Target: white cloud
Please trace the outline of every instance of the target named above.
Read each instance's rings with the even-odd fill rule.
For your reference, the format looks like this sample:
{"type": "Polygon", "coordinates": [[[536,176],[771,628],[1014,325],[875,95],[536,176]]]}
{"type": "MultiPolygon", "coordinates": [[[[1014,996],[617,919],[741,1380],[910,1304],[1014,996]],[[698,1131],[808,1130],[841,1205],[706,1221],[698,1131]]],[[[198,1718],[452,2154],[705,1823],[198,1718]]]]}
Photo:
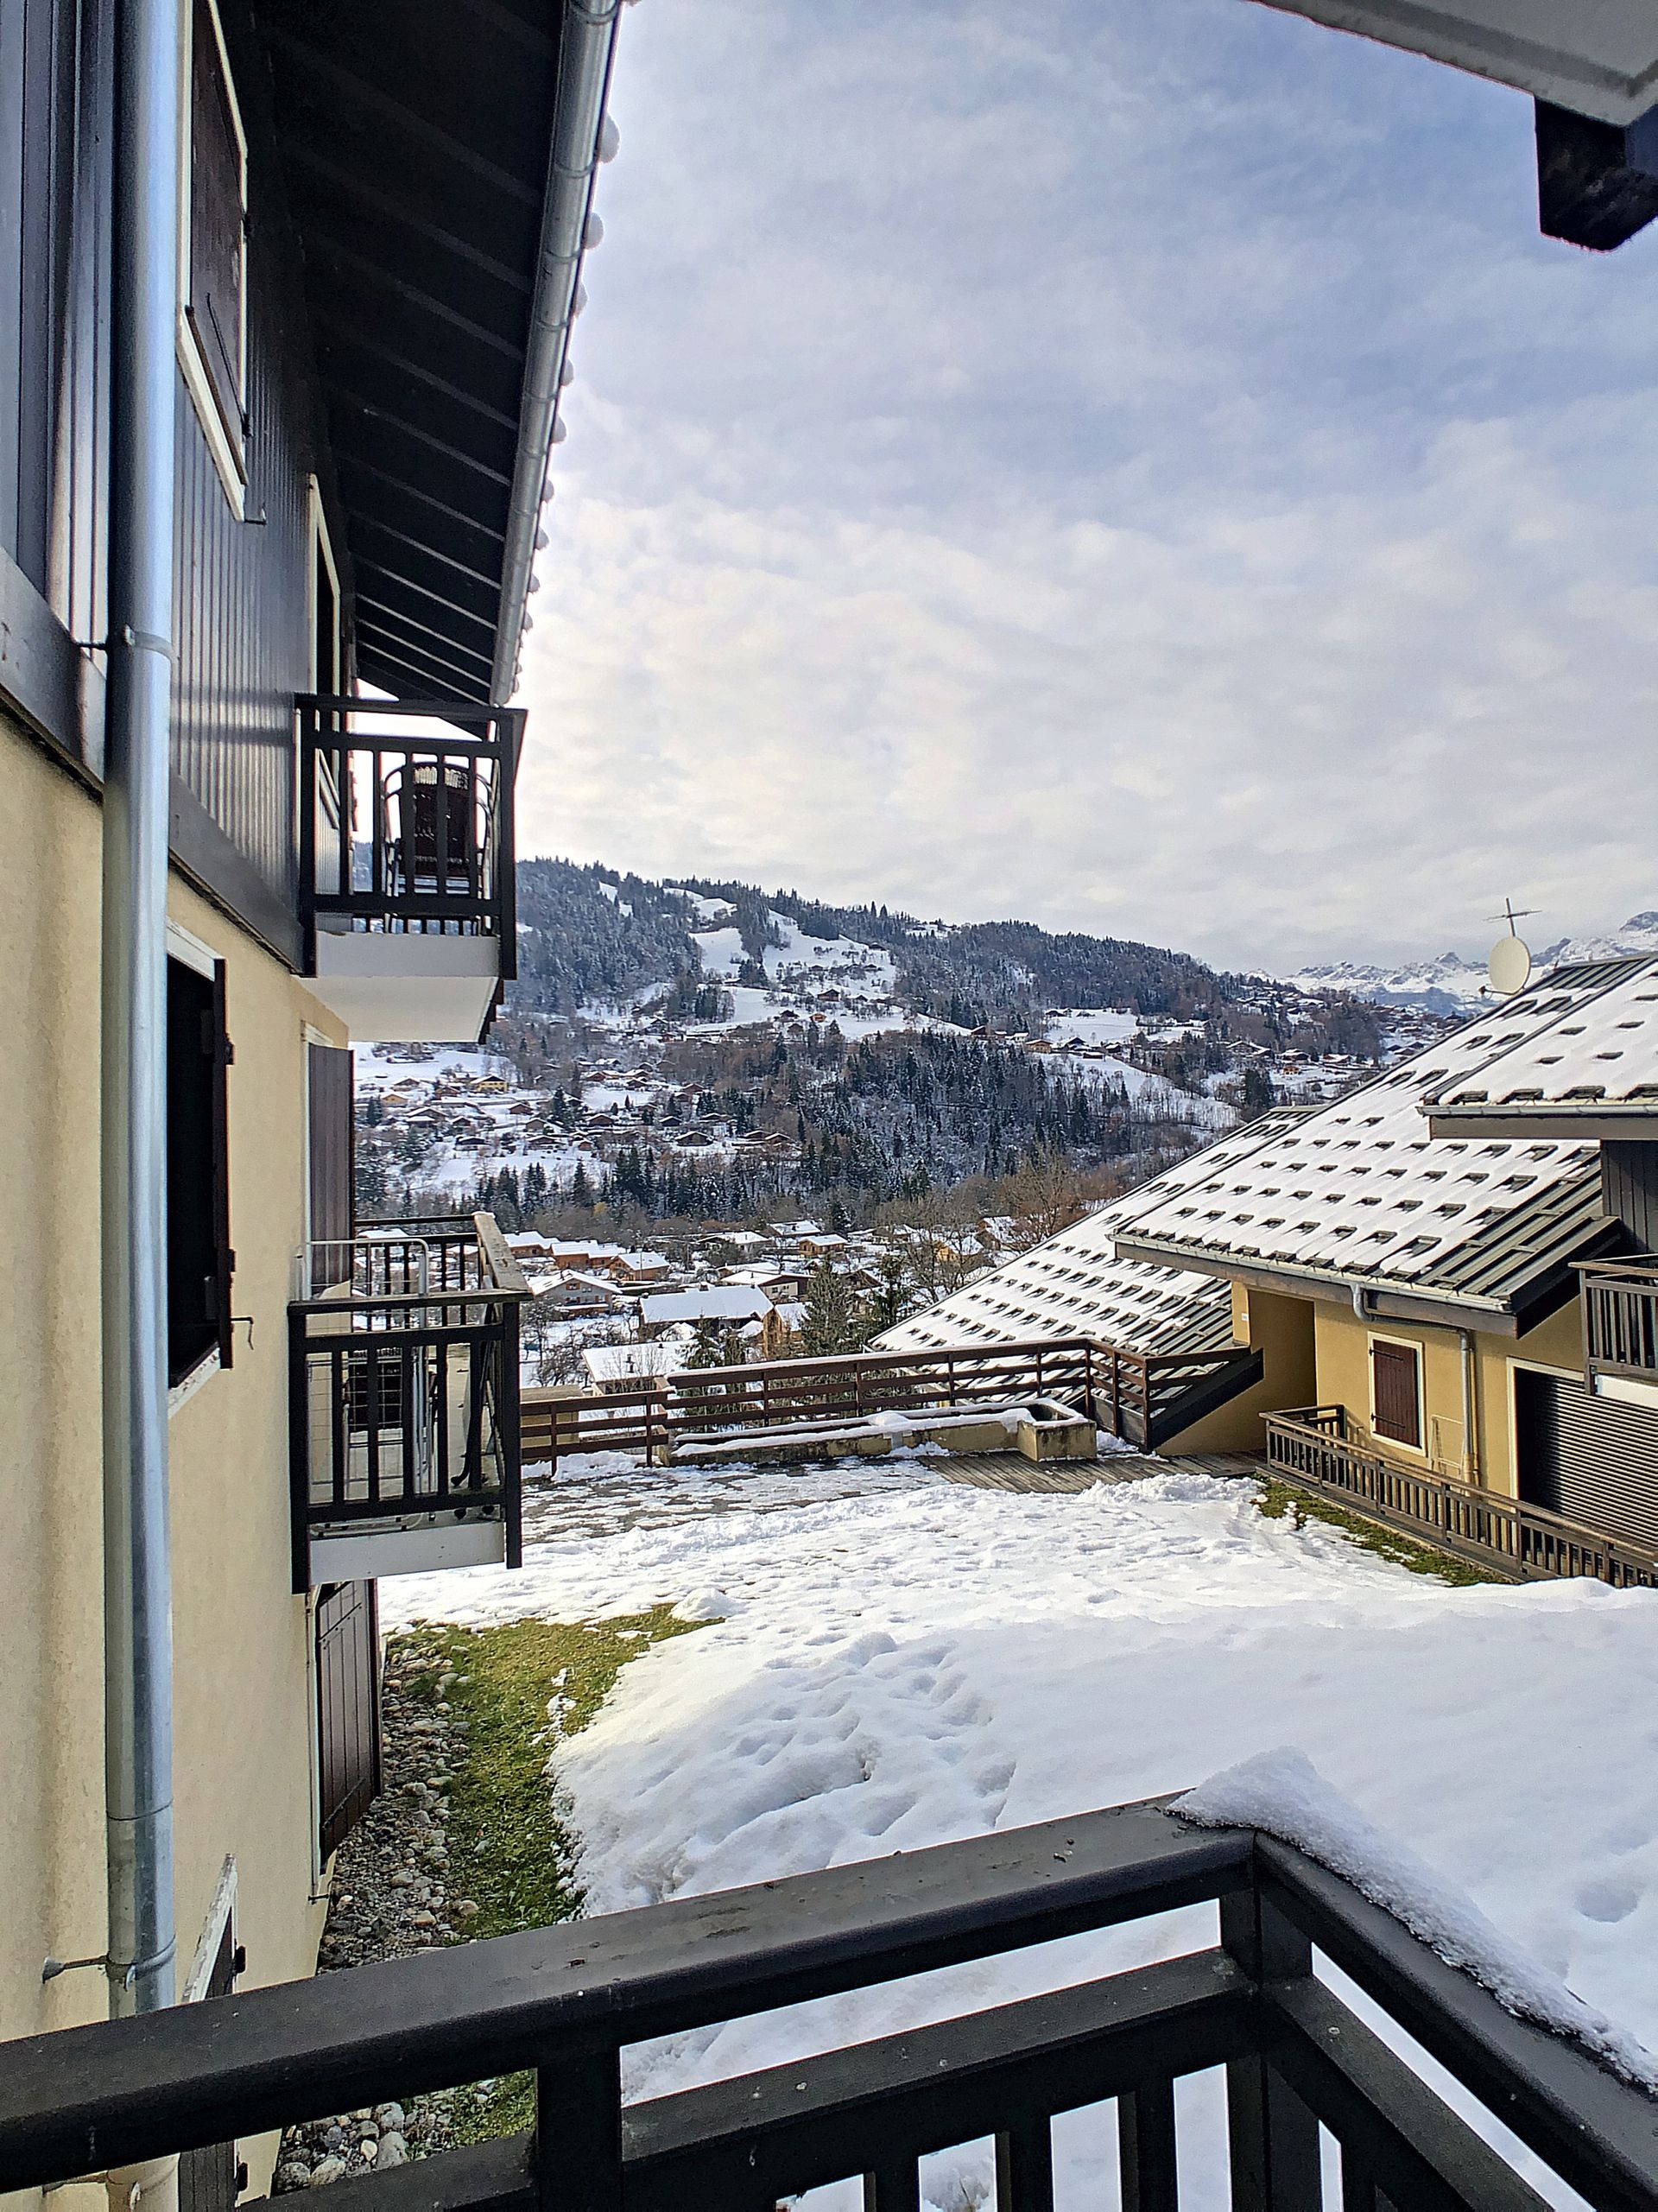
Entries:
{"type": "Polygon", "coordinates": [[[524,696],[535,712],[522,791],[523,844],[661,871],[729,873],[965,917],[1009,915],[1155,939],[1238,963],[1471,945],[1503,891],[1545,910],[1549,932],[1611,923],[1655,895],[1649,856],[1658,579],[1643,512],[1653,495],[1650,248],[1596,262],[1533,239],[1526,110],[1509,95],[1228,0],[1185,0],[1156,13],[1161,45],[1126,7],[1054,6],[1011,30],[999,10],[655,0],[624,22],[623,159],[605,174],[604,220],[524,696]]]}

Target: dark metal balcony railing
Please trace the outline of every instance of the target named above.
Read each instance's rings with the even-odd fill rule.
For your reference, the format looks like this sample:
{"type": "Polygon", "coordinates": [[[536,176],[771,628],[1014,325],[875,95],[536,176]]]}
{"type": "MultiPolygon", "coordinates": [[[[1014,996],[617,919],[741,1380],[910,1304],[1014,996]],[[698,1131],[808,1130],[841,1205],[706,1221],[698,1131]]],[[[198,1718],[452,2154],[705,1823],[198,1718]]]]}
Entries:
{"type": "Polygon", "coordinates": [[[391,1524],[406,1527],[451,1517],[503,1520],[508,1564],[520,1562],[519,1307],[528,1288],[490,1214],[363,1226],[350,1245],[332,1245],[312,1256],[311,1279],[331,1278],[335,1288],[290,1305],[290,1468],[294,1589],[311,1588],[310,1543],[315,1536],[391,1524]]]}
{"type": "Polygon", "coordinates": [[[1541,2212],[1546,2199],[1314,1973],[1313,1945],[1467,2094],[1599,2212],[1649,2212],[1658,2201],[1658,2101],[1603,2069],[1579,2045],[1522,2021],[1336,1876],[1264,1835],[1197,1829],[1149,1803],[257,1990],[134,2019],[66,2030],[0,2047],[0,2190],[21,2190],[525,2069],[535,2075],[535,2130],[332,2184],[336,2212],[763,2212],[819,2185],[861,2177],[870,2212],[915,2212],[923,2156],[993,2136],[998,2212],[1053,2212],[1053,2116],[1114,2099],[1124,2212],[1177,2212],[1182,2202],[1174,2083],[1202,2069],[1225,2068],[1231,2204],[1239,2212],[1311,2212],[1338,2200],[1323,2186],[1320,2126],[1337,2142],[1344,2212],[1541,2212]],[[1218,1903],[1218,1943],[1161,1962],[635,2105],[621,2103],[619,2057],[624,2046],[1212,1901],[1218,1903]]]}
{"type": "Polygon", "coordinates": [[[1292,1480],[1349,1504],[1361,1514],[1519,1580],[1588,1576],[1620,1587],[1658,1588],[1658,1550],[1604,1534],[1529,1503],[1388,1458],[1360,1435],[1344,1405],[1329,1405],[1265,1416],[1268,1466],[1292,1480]]]}
{"type": "Polygon", "coordinates": [[[398,701],[308,696],[298,699],[301,783],[300,903],[308,972],[314,973],[318,929],[484,935],[499,940],[502,977],[516,975],[514,790],[523,712],[449,701],[398,701]],[[395,727],[409,722],[446,726],[439,730],[395,727]]]}
{"type": "Polygon", "coordinates": [[[1658,1383],[1658,1258],[1632,1262],[1579,1264],[1585,1361],[1591,1374],[1603,1372],[1658,1383]]]}

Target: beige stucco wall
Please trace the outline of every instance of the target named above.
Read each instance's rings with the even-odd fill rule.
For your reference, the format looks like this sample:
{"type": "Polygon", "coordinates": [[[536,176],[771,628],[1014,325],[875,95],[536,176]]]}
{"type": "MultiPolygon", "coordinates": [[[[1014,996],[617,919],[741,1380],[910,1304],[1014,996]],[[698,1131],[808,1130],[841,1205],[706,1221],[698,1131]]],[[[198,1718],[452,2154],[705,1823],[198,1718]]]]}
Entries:
{"type": "Polygon", "coordinates": [[[1263,1353],[1262,1379],[1165,1443],[1161,1449],[1169,1455],[1200,1453],[1256,1453],[1263,1450],[1262,1414],[1313,1404],[1316,1385],[1312,1306],[1306,1301],[1232,1285],[1233,1333],[1237,1342],[1263,1353]]]}
{"type": "MultiPolygon", "coordinates": [[[[102,2015],[105,1993],[96,1973],[70,1974],[41,1989],[41,1957],[97,1954],[104,1945],[98,1256],[98,804],[66,774],[0,719],[0,775],[11,856],[0,878],[0,1033],[7,1046],[0,1087],[0,1766],[8,1801],[0,1826],[0,2038],[102,2015]]],[[[175,876],[168,901],[172,918],[227,962],[231,1239],[237,1256],[233,1310],[254,1323],[237,1326],[231,1370],[209,1377],[170,1422],[174,1588],[177,1892],[180,1976],[187,1971],[225,1854],[237,1860],[237,1936],[247,1946],[249,1983],[290,1979],[312,1970],[322,1911],[313,1895],[311,1736],[307,1606],[288,1588],[285,1311],[293,1254],[305,1233],[305,1030],[344,1043],[338,1023],[274,957],[175,876]]]]}
{"type": "MultiPolygon", "coordinates": [[[[1371,1414],[1369,1348],[1373,1336],[1417,1345],[1421,1353],[1426,1453],[1420,1455],[1382,1439],[1379,1447],[1408,1464],[1436,1465],[1451,1474],[1462,1476],[1463,1374],[1460,1334],[1455,1329],[1358,1318],[1347,1307],[1321,1302],[1316,1306],[1315,1336],[1318,1403],[1344,1404],[1358,1421],[1368,1425],[1371,1414]],[[1446,1450],[1437,1462],[1431,1457],[1436,1417],[1446,1450]]],[[[1582,1372],[1583,1357],[1579,1309],[1573,1300],[1534,1329],[1517,1338],[1475,1332],[1474,1429],[1480,1481],[1505,1496],[1517,1494],[1511,1432],[1513,1363],[1526,1363],[1582,1372]]]]}

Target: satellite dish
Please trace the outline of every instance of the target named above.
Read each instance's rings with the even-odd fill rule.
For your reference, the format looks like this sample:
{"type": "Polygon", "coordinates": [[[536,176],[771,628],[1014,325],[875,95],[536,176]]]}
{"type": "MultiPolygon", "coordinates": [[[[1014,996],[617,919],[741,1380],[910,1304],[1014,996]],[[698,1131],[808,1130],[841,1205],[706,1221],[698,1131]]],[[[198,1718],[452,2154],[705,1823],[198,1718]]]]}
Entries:
{"type": "Polygon", "coordinates": [[[1515,933],[1498,940],[1490,956],[1488,972],[1491,988],[1499,996],[1513,996],[1524,989],[1531,974],[1531,957],[1528,948],[1515,933]]]}

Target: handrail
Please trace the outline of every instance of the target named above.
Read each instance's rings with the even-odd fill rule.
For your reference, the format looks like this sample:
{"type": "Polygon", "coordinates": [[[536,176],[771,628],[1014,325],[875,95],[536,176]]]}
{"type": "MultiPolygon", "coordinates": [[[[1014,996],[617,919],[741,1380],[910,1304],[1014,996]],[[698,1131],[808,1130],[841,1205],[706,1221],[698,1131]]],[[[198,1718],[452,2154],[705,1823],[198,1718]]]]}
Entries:
{"type": "Polygon", "coordinates": [[[1273,1472],[1336,1498],[1364,1515],[1518,1579],[1535,1580],[1586,1575],[1618,1587],[1658,1588],[1658,1549],[1611,1535],[1539,1506],[1432,1470],[1409,1467],[1351,1439],[1351,1422],[1344,1406],[1292,1410],[1262,1417],[1268,1437],[1267,1463],[1273,1472]]]}
{"type": "Polygon", "coordinates": [[[1194,1829],[1155,1799],[1024,1829],[448,1949],[123,2021],[60,2030],[0,2047],[0,2190],[33,2187],[525,2068],[535,2069],[540,2131],[345,2184],[357,2207],[463,2204],[487,2212],[550,2212],[558,2204],[750,2208],[861,2172],[876,2207],[915,2202],[915,2159],[928,2150],[994,2133],[1003,2212],[1051,2203],[1051,2116],[1116,2095],[1126,2207],[1177,2208],[1175,2080],[1225,2066],[1232,2202],[1307,2212],[1320,2205],[1319,2123],[1338,2138],[1352,2202],[1539,2212],[1543,2200],[1315,1977],[1313,1943],[1565,2180],[1607,2212],[1649,2212],[1658,2198],[1658,2101],[1598,2066],[1585,2049],[1519,2019],[1352,1888],[1291,1848],[1251,1831],[1194,1829]],[[1218,1946],[638,2105],[620,2104],[621,2047],[1207,1902],[1219,1905],[1218,1946]]]}

